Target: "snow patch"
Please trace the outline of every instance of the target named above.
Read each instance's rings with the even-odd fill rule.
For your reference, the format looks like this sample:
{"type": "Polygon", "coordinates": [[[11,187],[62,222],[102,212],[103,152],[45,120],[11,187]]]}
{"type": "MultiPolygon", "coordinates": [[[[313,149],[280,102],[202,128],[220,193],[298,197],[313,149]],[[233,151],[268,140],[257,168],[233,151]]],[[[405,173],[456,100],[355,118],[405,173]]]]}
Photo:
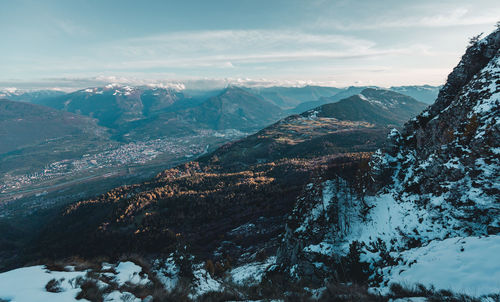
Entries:
{"type": "Polygon", "coordinates": [[[276,262],[276,257],[269,257],[266,261],[249,263],[232,269],[229,273],[230,275],[231,281],[239,285],[253,285],[258,284],[261,282],[266,270],[272,265],[276,262]]]}
{"type": "Polygon", "coordinates": [[[475,296],[500,293],[500,263],[498,259],[500,252],[500,236],[489,236],[487,237],[467,237],[451,238],[440,241],[433,241],[426,246],[420,248],[416,248],[403,252],[398,255],[401,259],[397,266],[384,268],[384,277],[389,283],[412,284],[420,283],[428,287],[432,285],[437,289],[446,289],[475,296]]]}
{"type": "Polygon", "coordinates": [[[195,268],[193,272],[194,277],[193,280],[193,292],[189,296],[189,298],[193,299],[203,295],[208,292],[217,292],[223,290],[223,286],[220,282],[216,280],[204,269],[202,264],[198,264],[195,268]]]}
{"type": "Polygon", "coordinates": [[[142,276],[140,274],[143,268],[130,261],[125,262],[120,262],[118,266],[115,269],[117,273],[116,277],[116,281],[121,284],[124,284],[125,282],[129,282],[133,284],[139,284],[144,285],[150,282],[146,274],[142,276]]]}
{"type": "Polygon", "coordinates": [[[87,271],[69,272],[47,271],[44,266],[38,266],[26,267],[0,273],[0,299],[15,302],[44,302],[48,301],[55,302],[61,302],[78,301],[74,298],[81,291],[75,284],[75,280],[79,277],[84,278],[87,271]],[[46,284],[52,279],[61,280],[60,286],[63,291],[57,293],[47,292],[45,288],[46,284]]]}

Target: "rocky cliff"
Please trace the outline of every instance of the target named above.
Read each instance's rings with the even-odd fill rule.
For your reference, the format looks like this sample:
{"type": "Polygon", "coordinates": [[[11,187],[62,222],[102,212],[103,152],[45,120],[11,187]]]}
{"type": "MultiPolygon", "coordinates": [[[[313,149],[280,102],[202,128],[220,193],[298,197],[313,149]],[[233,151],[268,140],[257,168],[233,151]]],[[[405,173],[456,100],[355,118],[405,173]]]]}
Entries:
{"type": "Polygon", "coordinates": [[[286,233],[279,251],[276,269],[284,271],[293,279],[306,280],[315,284],[331,281],[366,281],[383,291],[393,282],[418,283],[444,289],[456,289],[475,294],[485,294],[498,291],[498,284],[487,281],[499,274],[498,264],[489,260],[499,247],[500,217],[499,127],[500,93],[500,29],[468,47],[461,61],[449,76],[435,103],[405,125],[402,131],[393,130],[389,136],[387,146],[373,156],[368,167],[349,179],[340,172],[329,178],[321,177],[305,189],[288,220],[286,233]]]}

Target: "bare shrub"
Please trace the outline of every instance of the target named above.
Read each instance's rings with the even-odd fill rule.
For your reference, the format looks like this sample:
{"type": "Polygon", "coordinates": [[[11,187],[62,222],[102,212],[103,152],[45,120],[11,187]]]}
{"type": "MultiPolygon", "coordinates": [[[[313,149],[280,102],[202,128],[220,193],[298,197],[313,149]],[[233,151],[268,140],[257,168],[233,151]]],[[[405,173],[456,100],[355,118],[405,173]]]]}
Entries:
{"type": "Polygon", "coordinates": [[[64,279],[57,280],[55,279],[51,279],[45,286],[45,288],[47,292],[58,293],[63,291],[63,289],[61,287],[61,283],[64,279]]]}

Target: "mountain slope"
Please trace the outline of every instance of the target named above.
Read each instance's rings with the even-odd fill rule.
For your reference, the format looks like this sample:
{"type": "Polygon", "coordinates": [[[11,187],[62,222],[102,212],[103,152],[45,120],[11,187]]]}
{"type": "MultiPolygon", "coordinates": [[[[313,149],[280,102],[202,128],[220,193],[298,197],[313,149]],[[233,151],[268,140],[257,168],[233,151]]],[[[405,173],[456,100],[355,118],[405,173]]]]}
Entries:
{"type": "MultiPolygon", "coordinates": [[[[248,90],[284,109],[290,109],[302,103],[315,101],[323,97],[327,97],[335,95],[341,91],[341,89],[333,87],[309,86],[302,87],[279,87],[257,88],[249,88],[248,90]]],[[[304,110],[295,112],[302,112],[311,108],[307,108],[304,110]]]]}
{"type": "Polygon", "coordinates": [[[106,146],[114,145],[106,128],[98,126],[96,120],[90,118],[56,110],[48,107],[16,101],[0,100],[0,200],[3,200],[3,194],[7,192],[19,192],[18,197],[31,190],[30,184],[36,179],[47,179],[46,171],[51,164],[62,166],[67,160],[77,158],[106,146]]]}
{"type": "Polygon", "coordinates": [[[386,90],[364,89],[362,95],[357,95],[342,100],[337,103],[324,105],[298,115],[292,115],[242,140],[225,146],[214,153],[223,164],[230,165],[245,165],[268,162],[286,157],[291,158],[297,157],[308,158],[350,152],[369,152],[375,150],[384,140],[390,126],[402,126],[405,117],[413,117],[426,106],[410,97],[386,90]]]}
{"type": "Polygon", "coordinates": [[[500,165],[498,154],[500,131],[497,119],[500,113],[500,29],[468,48],[460,63],[449,76],[435,103],[405,125],[402,131],[392,130],[386,149],[376,153],[369,166],[360,172],[364,176],[353,179],[339,172],[333,177],[319,179],[317,183],[306,190],[298,201],[288,223],[285,238],[278,254],[278,263],[289,276],[321,284],[331,275],[340,280],[351,280],[370,283],[386,293],[391,283],[419,282],[427,287],[464,292],[473,295],[492,294],[498,292],[498,286],[486,280],[499,279],[498,261],[492,264],[490,256],[498,242],[500,205],[499,201],[500,165]],[[428,274],[431,267],[439,274],[428,274]],[[421,273],[427,269],[425,280],[421,273]]]}
{"type": "MultiPolygon", "coordinates": [[[[358,87],[352,86],[351,87],[340,89],[334,95],[328,96],[323,96],[316,100],[302,102],[294,108],[287,111],[290,113],[299,113],[330,103],[334,103],[348,97],[359,94],[364,90],[369,88],[376,89],[382,89],[377,87],[370,87],[362,86],[358,87]]],[[[397,86],[387,89],[415,99],[425,104],[431,104],[436,98],[440,87],[436,87],[427,85],[421,86],[397,86]]]]}
{"type": "Polygon", "coordinates": [[[401,125],[426,107],[426,105],[412,98],[392,91],[379,89],[367,88],[362,91],[358,94],[342,100],[336,103],[332,103],[321,106],[318,111],[314,109],[319,117],[327,117],[336,118],[340,120],[363,121],[380,124],[391,125],[401,125]]]}
{"type": "Polygon", "coordinates": [[[297,105],[295,108],[288,110],[289,114],[298,114],[329,103],[333,103],[343,99],[360,93],[365,89],[370,87],[359,87],[349,86],[351,87],[344,88],[337,91],[334,95],[326,96],[322,96],[317,99],[313,100],[305,101],[297,105]]]}
{"type": "Polygon", "coordinates": [[[60,139],[68,139],[76,141],[85,138],[91,138],[106,137],[106,129],[97,126],[94,119],[88,118],[42,106],[20,102],[15,102],[7,100],[0,100],[0,140],[2,143],[0,146],[0,154],[1,154],[55,140],[60,139]]]}
{"type": "Polygon", "coordinates": [[[242,89],[233,87],[224,90],[219,94],[208,99],[193,107],[176,111],[159,113],[149,118],[132,122],[127,126],[130,136],[143,136],[146,134],[151,137],[165,135],[170,135],[179,136],[194,133],[199,129],[222,130],[228,130],[248,132],[252,132],[262,128],[278,120],[282,115],[281,109],[277,106],[264,100],[257,96],[242,89]]]}
{"type": "Polygon", "coordinates": [[[183,94],[170,89],[143,87],[133,87],[110,84],[104,87],[83,89],[69,94],[57,97],[41,100],[40,104],[61,110],[92,117],[97,119],[100,125],[113,128],[125,123],[139,119],[142,119],[156,112],[165,110],[177,102],[184,99],[183,94]]]}
{"type": "Polygon", "coordinates": [[[233,129],[245,130],[258,129],[279,119],[281,113],[281,109],[275,105],[239,88],[228,88],[216,97],[212,97],[198,106],[179,113],[186,120],[195,122],[209,128],[217,130],[235,128],[233,129]]]}

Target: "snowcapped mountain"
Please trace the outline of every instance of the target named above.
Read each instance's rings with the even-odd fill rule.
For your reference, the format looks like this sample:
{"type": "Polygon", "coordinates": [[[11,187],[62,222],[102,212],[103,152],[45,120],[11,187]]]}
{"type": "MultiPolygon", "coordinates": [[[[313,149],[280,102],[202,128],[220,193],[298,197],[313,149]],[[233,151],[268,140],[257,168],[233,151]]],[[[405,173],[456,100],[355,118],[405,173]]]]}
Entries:
{"type": "Polygon", "coordinates": [[[0,99],[7,99],[15,101],[21,101],[31,103],[37,103],[42,100],[48,98],[64,95],[65,92],[57,90],[28,90],[13,88],[2,88],[0,91],[0,99]]]}
{"type": "Polygon", "coordinates": [[[435,103],[405,125],[402,131],[392,130],[386,148],[377,152],[372,158],[368,167],[353,180],[339,173],[330,179],[322,178],[308,186],[298,201],[289,220],[283,243],[278,253],[278,266],[292,278],[321,283],[325,280],[367,281],[385,294],[391,284],[398,283],[410,285],[418,283],[440,289],[449,289],[475,295],[498,293],[500,263],[492,259],[500,246],[500,162],[499,158],[500,134],[498,121],[500,110],[500,29],[468,48],[460,63],[449,76],[435,103]]]}
{"type": "Polygon", "coordinates": [[[103,87],[87,88],[71,93],[56,97],[45,99],[39,102],[42,105],[69,112],[92,117],[97,119],[101,125],[108,127],[116,127],[125,123],[137,120],[143,119],[156,112],[163,111],[177,102],[185,99],[184,95],[176,90],[163,88],[139,87],[123,86],[115,84],[110,84],[103,87]]]}

